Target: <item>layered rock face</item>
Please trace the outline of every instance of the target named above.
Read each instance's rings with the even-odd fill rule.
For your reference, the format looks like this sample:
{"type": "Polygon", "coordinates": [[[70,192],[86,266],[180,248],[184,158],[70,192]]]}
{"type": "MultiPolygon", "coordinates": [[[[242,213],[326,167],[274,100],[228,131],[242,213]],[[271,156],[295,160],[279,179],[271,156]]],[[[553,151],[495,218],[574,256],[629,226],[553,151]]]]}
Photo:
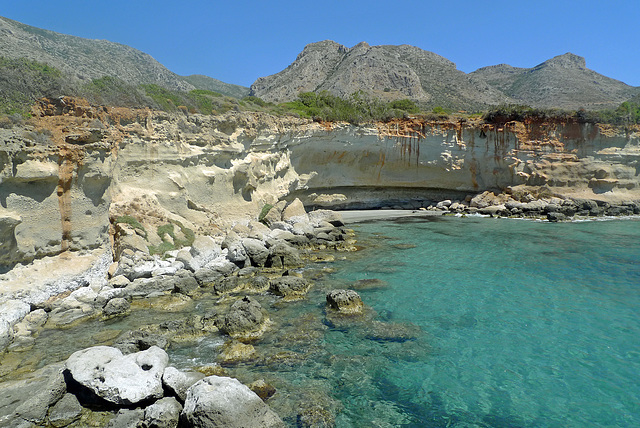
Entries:
{"type": "Polygon", "coordinates": [[[485,191],[509,191],[516,194],[547,192],[556,196],[617,201],[640,199],[637,169],[640,152],[640,131],[588,124],[509,123],[502,125],[407,120],[374,125],[320,124],[294,118],[279,118],[260,113],[230,113],[224,116],[207,116],[95,107],[67,98],[42,102],[27,126],[0,130],[0,264],[4,270],[48,255],[106,247],[114,233],[154,233],[157,227],[172,222],[199,235],[215,235],[242,219],[255,218],[265,204],[274,204],[280,199],[300,197],[306,206],[344,208],[399,206],[417,208],[445,199],[459,199],[485,191]],[[142,229],[114,227],[118,220],[130,216],[140,222],[142,229]]]}
{"type": "Polygon", "coordinates": [[[454,123],[431,123],[404,121],[365,127],[335,126],[332,131],[297,139],[288,145],[292,163],[299,174],[307,174],[306,189],[299,195],[307,206],[339,208],[366,208],[396,205],[417,208],[448,198],[461,199],[485,190],[553,194],[563,197],[577,197],[607,201],[636,200],[640,197],[636,168],[640,154],[640,130],[625,130],[590,124],[527,124],[512,122],[502,125],[454,123]]]}

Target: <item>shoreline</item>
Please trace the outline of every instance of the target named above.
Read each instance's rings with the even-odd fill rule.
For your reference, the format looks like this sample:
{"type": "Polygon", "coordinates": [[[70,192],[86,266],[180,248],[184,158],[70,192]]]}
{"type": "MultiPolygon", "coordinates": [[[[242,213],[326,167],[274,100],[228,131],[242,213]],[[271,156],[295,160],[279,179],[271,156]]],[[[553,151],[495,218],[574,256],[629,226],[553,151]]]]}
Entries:
{"type": "Polygon", "coordinates": [[[431,217],[443,215],[443,212],[422,210],[407,210],[395,209],[391,210],[379,209],[373,209],[369,210],[344,210],[346,211],[334,210],[342,216],[342,221],[346,224],[360,223],[369,221],[390,220],[407,217],[431,217]]]}

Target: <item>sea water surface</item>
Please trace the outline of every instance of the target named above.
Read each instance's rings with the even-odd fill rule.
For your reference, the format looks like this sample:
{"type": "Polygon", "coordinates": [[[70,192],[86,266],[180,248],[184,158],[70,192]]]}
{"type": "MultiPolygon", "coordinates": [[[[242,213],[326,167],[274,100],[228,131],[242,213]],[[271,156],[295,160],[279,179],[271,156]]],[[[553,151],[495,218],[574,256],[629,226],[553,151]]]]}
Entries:
{"type": "Polygon", "coordinates": [[[623,427],[640,426],[640,221],[631,219],[564,223],[482,218],[431,218],[363,224],[355,227],[364,249],[357,256],[339,264],[334,277],[346,282],[374,278],[386,281],[388,286],[359,292],[362,298],[385,322],[410,323],[421,328],[419,338],[403,342],[363,340],[348,330],[330,330],[326,335],[326,345],[335,356],[359,356],[337,376],[353,370],[353,375],[335,388],[345,407],[337,419],[338,426],[400,426],[575,427],[598,426],[623,427]]]}
{"type": "MultiPolygon", "coordinates": [[[[267,402],[290,426],[386,427],[640,427],[640,219],[559,223],[512,219],[431,217],[354,225],[361,250],[353,253],[335,252],[336,261],[308,267],[304,275],[314,283],[306,297],[292,303],[265,292],[254,293],[271,320],[265,336],[252,342],[257,354],[244,363],[224,365],[224,373],[248,384],[262,378],[278,390],[267,402]],[[333,317],[324,304],[327,291],[337,288],[354,288],[367,306],[364,316],[344,319],[333,317]]],[[[170,326],[220,309],[221,299],[229,305],[239,297],[206,294],[192,300],[171,295],[135,301],[131,315],[110,320],[93,319],[67,329],[45,328],[31,349],[2,355],[0,377],[8,378],[44,365],[65,360],[73,351],[98,344],[111,345],[129,330],[167,331],[170,326]],[[167,301],[179,304],[168,310],[167,301]]],[[[183,370],[215,365],[226,337],[213,332],[177,340],[175,336],[168,351],[171,364],[183,370]]]]}

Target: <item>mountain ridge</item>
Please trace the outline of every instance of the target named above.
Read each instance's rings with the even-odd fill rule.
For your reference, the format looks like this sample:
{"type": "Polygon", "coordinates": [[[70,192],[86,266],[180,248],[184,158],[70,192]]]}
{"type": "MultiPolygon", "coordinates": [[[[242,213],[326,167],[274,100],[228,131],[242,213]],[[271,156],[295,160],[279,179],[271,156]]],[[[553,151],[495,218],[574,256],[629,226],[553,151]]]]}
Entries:
{"type": "Polygon", "coordinates": [[[259,78],[250,86],[251,94],[272,102],[293,101],[301,92],[326,90],[335,95],[344,97],[361,90],[381,99],[409,98],[429,106],[476,109],[501,104],[526,104],[533,107],[578,109],[583,108],[612,108],[640,93],[640,89],[600,74],[587,68],[585,58],[571,53],[556,56],[531,68],[514,67],[507,64],[483,67],[471,73],[464,73],[451,61],[439,55],[411,45],[387,45],[371,46],[364,41],[350,48],[330,40],[307,44],[290,65],[278,73],[259,78]]]}

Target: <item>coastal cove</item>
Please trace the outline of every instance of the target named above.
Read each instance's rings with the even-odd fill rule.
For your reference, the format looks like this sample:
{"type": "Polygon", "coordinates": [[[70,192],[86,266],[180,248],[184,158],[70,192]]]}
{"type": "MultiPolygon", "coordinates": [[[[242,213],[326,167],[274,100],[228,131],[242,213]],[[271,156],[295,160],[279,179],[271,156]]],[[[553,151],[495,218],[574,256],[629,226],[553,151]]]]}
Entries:
{"type": "Polygon", "coordinates": [[[96,345],[112,345],[134,330],[158,333],[157,324],[173,325],[176,331],[164,333],[171,343],[167,350],[171,364],[181,370],[208,369],[248,384],[263,379],[277,391],[266,401],[288,426],[300,426],[301,414],[311,420],[333,422],[338,427],[379,426],[633,426],[639,422],[637,386],[640,360],[637,284],[640,273],[635,261],[640,253],[640,221],[636,218],[607,219],[554,223],[543,221],[480,217],[433,216],[422,218],[409,217],[349,225],[355,230],[359,252],[324,251],[298,272],[313,281],[305,298],[289,301],[265,291],[251,294],[268,311],[269,325],[261,339],[245,342],[254,348],[254,355],[222,362],[218,359],[226,340],[219,332],[190,336],[181,323],[230,305],[238,296],[194,296],[191,301],[172,295],[134,299],[129,315],[108,320],[92,319],[62,330],[45,328],[25,355],[6,353],[2,365],[20,361],[12,375],[4,375],[3,381],[26,375],[29,364],[37,368],[65,360],[73,351],[96,345]],[[336,319],[325,307],[325,296],[330,289],[356,289],[365,305],[363,316],[336,319]]]}

